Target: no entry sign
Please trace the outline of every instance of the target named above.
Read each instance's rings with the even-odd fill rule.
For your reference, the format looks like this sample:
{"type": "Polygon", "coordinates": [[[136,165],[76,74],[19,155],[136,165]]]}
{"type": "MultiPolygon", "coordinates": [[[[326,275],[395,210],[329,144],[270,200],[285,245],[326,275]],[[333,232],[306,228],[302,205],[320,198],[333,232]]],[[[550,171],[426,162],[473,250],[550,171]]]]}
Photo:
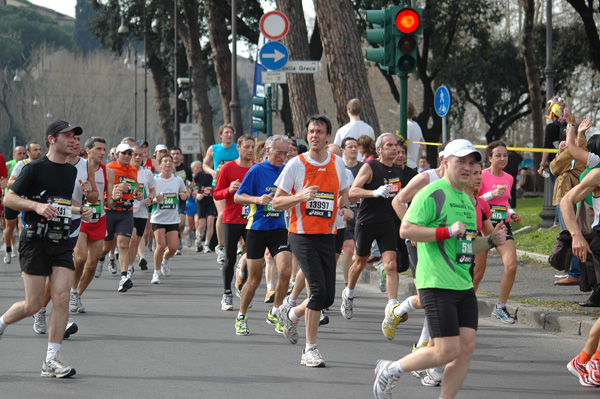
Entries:
{"type": "Polygon", "coordinates": [[[263,15],[260,20],[260,29],[265,37],[271,40],[280,40],[287,34],[289,27],[289,22],[286,16],[282,13],[278,11],[272,11],[263,15]]]}

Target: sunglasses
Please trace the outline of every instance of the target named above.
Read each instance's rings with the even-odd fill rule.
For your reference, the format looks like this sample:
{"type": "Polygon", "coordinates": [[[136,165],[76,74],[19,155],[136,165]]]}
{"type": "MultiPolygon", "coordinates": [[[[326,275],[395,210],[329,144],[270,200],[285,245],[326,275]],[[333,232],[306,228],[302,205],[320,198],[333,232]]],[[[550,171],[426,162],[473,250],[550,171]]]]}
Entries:
{"type": "Polygon", "coordinates": [[[126,151],[124,152],[120,152],[125,155],[131,156],[133,153],[132,151],[126,151]]]}

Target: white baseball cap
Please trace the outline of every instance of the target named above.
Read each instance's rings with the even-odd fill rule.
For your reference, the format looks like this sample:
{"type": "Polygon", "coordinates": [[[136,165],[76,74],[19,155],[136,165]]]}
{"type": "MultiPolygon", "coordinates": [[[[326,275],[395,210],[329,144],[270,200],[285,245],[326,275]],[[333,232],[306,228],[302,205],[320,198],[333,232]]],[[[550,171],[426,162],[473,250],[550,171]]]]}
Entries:
{"type": "Polygon", "coordinates": [[[447,158],[450,156],[464,157],[470,154],[475,154],[475,158],[477,162],[481,162],[482,158],[481,154],[473,145],[469,140],[463,139],[457,139],[448,143],[445,148],[441,153],[440,151],[440,156],[447,158]]]}
{"type": "Polygon", "coordinates": [[[129,150],[132,151],[133,151],[132,147],[128,144],[122,143],[117,146],[116,153],[121,153],[129,150]]]}
{"type": "Polygon", "coordinates": [[[168,149],[166,145],[162,144],[158,144],[158,146],[157,144],[154,151],[155,153],[162,150],[168,151],[168,149]]]}

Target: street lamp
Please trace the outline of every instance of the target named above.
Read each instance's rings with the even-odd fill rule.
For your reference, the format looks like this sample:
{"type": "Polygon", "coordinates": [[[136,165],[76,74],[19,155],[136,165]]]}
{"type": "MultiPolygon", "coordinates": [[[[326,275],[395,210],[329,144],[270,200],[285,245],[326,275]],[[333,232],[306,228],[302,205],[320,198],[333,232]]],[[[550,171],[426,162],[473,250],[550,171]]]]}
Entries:
{"type": "Polygon", "coordinates": [[[38,106],[40,104],[37,94],[34,98],[33,103],[34,106],[38,106]]]}
{"type": "Polygon", "coordinates": [[[125,19],[123,15],[121,18],[121,24],[118,29],[117,33],[120,34],[127,34],[129,33],[129,29],[125,23],[125,19]]]}
{"type": "Polygon", "coordinates": [[[46,118],[53,118],[53,114],[51,112],[49,108],[46,115],[46,118]]]}
{"type": "Polygon", "coordinates": [[[13,79],[13,81],[18,82],[20,82],[22,80],[19,74],[18,68],[15,73],[15,75],[13,79]]]}
{"type": "MultiPolygon", "coordinates": [[[[134,138],[137,139],[137,49],[136,51],[134,63],[134,123],[134,138]]],[[[121,35],[128,35],[130,31],[125,22],[125,18],[123,15],[121,18],[121,24],[116,32],[121,35]]],[[[129,68],[130,60],[130,49],[128,43],[127,48],[127,54],[124,62],[129,68]]]]}

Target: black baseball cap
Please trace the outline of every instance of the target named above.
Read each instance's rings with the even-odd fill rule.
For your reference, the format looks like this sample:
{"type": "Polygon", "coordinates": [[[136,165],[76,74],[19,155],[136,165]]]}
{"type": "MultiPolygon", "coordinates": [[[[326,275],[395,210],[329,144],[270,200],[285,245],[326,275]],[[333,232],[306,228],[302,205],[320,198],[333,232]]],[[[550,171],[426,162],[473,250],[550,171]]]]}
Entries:
{"type": "Polygon", "coordinates": [[[63,120],[55,120],[48,125],[46,132],[46,136],[50,135],[55,136],[60,133],[72,131],[78,136],[82,134],[83,131],[81,127],[77,126],[73,126],[69,123],[63,120]]]}
{"type": "Polygon", "coordinates": [[[147,148],[148,146],[148,142],[142,139],[140,139],[136,141],[136,146],[141,147],[145,144],[147,148]]]}

